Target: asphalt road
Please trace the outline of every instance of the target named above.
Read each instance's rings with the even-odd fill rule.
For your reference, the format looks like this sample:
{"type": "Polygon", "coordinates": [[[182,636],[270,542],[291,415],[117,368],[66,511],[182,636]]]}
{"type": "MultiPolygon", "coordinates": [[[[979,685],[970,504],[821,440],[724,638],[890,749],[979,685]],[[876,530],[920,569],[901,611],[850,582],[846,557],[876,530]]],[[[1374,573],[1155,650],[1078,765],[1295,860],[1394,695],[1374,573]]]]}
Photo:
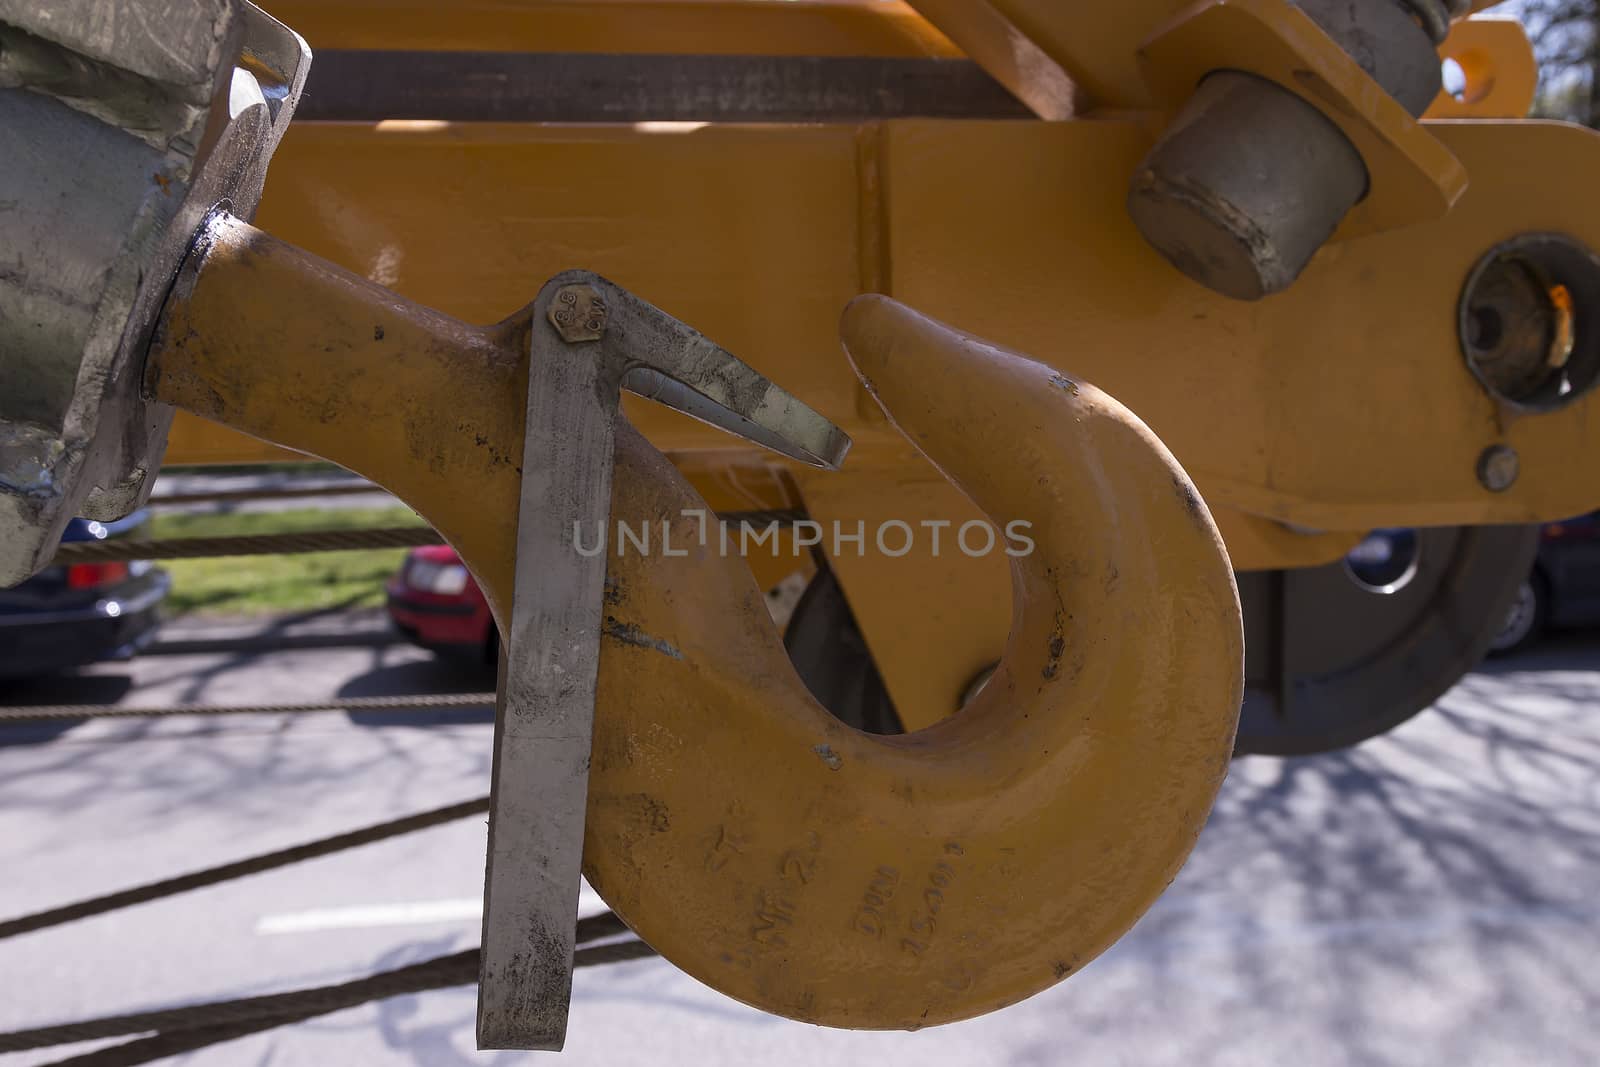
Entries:
{"type": "MultiPolygon", "coordinates": [[[[566,1065],[1009,1064],[1594,1065],[1600,1052],[1600,638],[1571,638],[1467,680],[1435,708],[1389,736],[1344,754],[1291,761],[1239,760],[1198,850],[1170,892],[1121,944],[1056,989],[992,1017],[915,1034],[838,1033],[764,1017],[696,984],[659,959],[578,972],[566,1065]]],[[[487,787],[490,729],[481,712],[431,721],[341,715],[110,722],[6,733],[0,748],[0,918],[478,795],[487,787]]],[[[337,981],[475,944],[485,826],[477,819],[0,944],[0,1029],[337,981]]],[[[159,655],[8,694],[12,702],[305,699],[426,689],[476,691],[483,677],[440,667],[414,649],[395,646],[256,654],[159,655]]],[[[191,1065],[428,1065],[531,1063],[533,1054],[473,1052],[473,992],[465,988],[387,1000],[174,1060],[191,1065]]],[[[0,1057],[0,1065],[55,1062],[60,1051],[0,1057]]]]}

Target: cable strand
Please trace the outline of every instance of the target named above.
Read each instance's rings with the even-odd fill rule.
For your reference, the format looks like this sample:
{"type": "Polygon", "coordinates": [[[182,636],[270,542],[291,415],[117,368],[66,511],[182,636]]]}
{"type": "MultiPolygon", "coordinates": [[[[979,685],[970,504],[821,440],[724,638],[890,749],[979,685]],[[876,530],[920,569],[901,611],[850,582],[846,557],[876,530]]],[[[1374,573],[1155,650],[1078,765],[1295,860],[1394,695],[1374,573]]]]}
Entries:
{"type": "Polygon", "coordinates": [[[489,811],[490,801],[486,796],[237,861],[0,922],[0,940],[125,908],[360,846],[489,811]]]}
{"type": "MultiPolygon", "coordinates": [[[[52,1046],[157,1031],[153,1036],[58,1061],[52,1067],[127,1067],[383,999],[476,983],[481,950],[474,948],[339,984],[157,1011],[115,1016],[0,1034],[0,1053],[19,1052],[52,1046]]],[[[642,959],[655,955],[654,950],[637,938],[606,944],[586,944],[627,929],[613,912],[578,921],[573,966],[579,968],[642,959]]]]}

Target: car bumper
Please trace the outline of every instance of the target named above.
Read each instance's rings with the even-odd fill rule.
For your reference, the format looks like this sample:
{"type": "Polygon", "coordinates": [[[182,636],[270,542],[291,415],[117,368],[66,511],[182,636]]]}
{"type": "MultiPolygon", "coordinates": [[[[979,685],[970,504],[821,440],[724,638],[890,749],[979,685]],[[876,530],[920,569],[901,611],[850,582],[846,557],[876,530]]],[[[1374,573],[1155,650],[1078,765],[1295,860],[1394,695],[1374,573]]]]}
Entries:
{"type": "Polygon", "coordinates": [[[151,642],[159,626],[159,607],[170,591],[171,579],[166,571],[154,569],[136,579],[123,583],[92,604],[69,609],[8,613],[0,614],[0,679],[33,676],[109,659],[127,658],[151,642]]]}
{"type": "Polygon", "coordinates": [[[467,600],[446,602],[422,600],[391,587],[387,590],[386,603],[387,611],[396,628],[412,642],[431,649],[479,649],[487,639],[487,613],[477,604],[467,600]]]}

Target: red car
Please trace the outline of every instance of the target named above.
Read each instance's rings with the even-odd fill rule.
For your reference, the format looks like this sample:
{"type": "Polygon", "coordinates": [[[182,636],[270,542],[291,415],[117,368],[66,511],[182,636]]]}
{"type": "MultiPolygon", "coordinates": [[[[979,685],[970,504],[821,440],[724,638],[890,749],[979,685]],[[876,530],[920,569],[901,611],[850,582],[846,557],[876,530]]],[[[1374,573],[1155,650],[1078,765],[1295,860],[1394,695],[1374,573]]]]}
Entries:
{"type": "Polygon", "coordinates": [[[453,548],[442,544],[411,549],[399,571],[386,586],[386,607],[395,626],[407,639],[438,654],[478,658],[491,665],[497,660],[498,638],[487,600],[453,548]]]}

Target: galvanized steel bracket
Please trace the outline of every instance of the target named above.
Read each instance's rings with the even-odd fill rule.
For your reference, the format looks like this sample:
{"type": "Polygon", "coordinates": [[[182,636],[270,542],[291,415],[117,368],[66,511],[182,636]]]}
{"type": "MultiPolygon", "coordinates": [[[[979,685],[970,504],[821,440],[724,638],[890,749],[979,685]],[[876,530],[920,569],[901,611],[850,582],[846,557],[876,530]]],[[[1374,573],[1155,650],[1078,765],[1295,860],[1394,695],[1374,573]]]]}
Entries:
{"type": "Polygon", "coordinates": [[[569,271],[547,282],[534,304],[513,605],[496,718],[477,1031],[479,1048],[560,1050],[564,1042],[569,1005],[607,561],[605,551],[580,550],[579,536],[593,544],[610,519],[614,443],[621,391],[625,388],[812,466],[837,468],[851,440],[826,419],[688,326],[595,274],[569,271]]]}
{"type": "Polygon", "coordinates": [[[221,202],[237,217],[252,217],[270,157],[288,124],[309,68],[310,52],[301,37],[244,0],[71,0],[48,4],[0,0],[0,243],[0,345],[7,366],[0,411],[0,586],[15,584],[46,564],[66,523],[76,514],[108,520],[140,506],[162,455],[172,410],[140,395],[141,361],[168,288],[201,220],[221,202]]]}

